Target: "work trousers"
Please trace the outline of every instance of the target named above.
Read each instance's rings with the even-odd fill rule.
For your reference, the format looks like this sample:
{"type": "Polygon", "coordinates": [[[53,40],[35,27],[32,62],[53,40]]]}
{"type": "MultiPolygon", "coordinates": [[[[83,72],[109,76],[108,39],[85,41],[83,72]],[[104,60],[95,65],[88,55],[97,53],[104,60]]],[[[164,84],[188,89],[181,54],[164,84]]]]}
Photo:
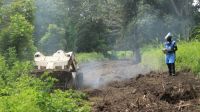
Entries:
{"type": "Polygon", "coordinates": [[[167,63],[168,68],[169,72],[169,75],[175,74],[175,63],[167,63]]]}

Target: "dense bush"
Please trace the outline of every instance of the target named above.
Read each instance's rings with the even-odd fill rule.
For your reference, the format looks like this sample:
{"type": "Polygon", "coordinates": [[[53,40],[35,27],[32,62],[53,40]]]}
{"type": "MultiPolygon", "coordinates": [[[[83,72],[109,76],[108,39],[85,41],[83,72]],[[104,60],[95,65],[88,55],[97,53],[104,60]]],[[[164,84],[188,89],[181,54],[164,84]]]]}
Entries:
{"type": "Polygon", "coordinates": [[[76,44],[78,53],[79,52],[98,52],[105,53],[108,49],[108,44],[106,36],[106,26],[102,19],[92,20],[93,19],[89,19],[85,22],[84,22],[79,26],[78,31],[78,38],[76,44]]]}
{"type": "Polygon", "coordinates": [[[14,62],[13,66],[10,66],[10,67],[6,64],[6,60],[1,56],[0,57],[0,112],[89,112],[90,108],[89,104],[86,99],[86,95],[80,92],[71,90],[66,91],[56,90],[52,91],[52,87],[55,80],[46,74],[40,79],[29,75],[30,69],[31,71],[32,66],[30,62],[14,62]]]}

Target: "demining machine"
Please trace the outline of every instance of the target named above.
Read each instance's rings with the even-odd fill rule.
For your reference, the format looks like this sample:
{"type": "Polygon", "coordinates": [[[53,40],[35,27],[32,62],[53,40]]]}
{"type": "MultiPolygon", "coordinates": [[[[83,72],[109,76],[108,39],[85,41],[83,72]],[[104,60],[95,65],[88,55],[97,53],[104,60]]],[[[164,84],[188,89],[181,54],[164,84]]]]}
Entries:
{"type": "Polygon", "coordinates": [[[57,52],[50,56],[46,56],[44,55],[40,52],[36,52],[34,56],[35,68],[35,69],[33,72],[34,75],[38,77],[39,77],[45,73],[45,72],[50,75],[50,76],[55,78],[58,80],[53,87],[65,90],[66,89],[79,89],[82,87],[83,83],[83,73],[79,72],[79,68],[73,52],[67,52],[67,53],[61,50],[58,50],[57,52]]]}

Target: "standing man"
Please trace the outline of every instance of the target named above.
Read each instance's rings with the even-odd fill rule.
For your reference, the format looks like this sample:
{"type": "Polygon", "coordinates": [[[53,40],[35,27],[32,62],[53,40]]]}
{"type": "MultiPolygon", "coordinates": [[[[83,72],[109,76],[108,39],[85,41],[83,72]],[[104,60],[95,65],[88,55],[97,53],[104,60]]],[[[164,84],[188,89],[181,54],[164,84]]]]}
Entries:
{"type": "Polygon", "coordinates": [[[169,73],[169,75],[175,76],[175,67],[176,53],[174,53],[178,50],[177,49],[176,41],[172,40],[172,35],[173,34],[169,33],[165,36],[166,43],[165,41],[164,45],[165,49],[164,47],[163,51],[164,52],[166,56],[165,57],[165,61],[168,67],[169,73]]]}

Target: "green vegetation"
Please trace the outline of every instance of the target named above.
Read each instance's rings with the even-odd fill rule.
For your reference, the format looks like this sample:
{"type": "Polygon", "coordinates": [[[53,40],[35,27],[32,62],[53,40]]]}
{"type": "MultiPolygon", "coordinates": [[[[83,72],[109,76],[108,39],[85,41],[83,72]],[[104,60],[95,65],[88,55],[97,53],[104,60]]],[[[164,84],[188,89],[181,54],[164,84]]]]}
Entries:
{"type": "Polygon", "coordinates": [[[105,60],[106,59],[102,53],[98,53],[94,52],[92,53],[80,53],[76,54],[76,58],[79,64],[80,63],[92,61],[98,61],[105,60]]]}
{"type": "Polygon", "coordinates": [[[4,20],[0,23],[1,28],[0,35],[0,53],[6,57],[8,56],[4,55],[9,51],[10,48],[15,49],[17,58],[21,60],[27,59],[31,59],[34,52],[35,52],[36,48],[34,45],[33,39],[34,27],[32,21],[33,23],[33,15],[34,9],[33,2],[32,0],[26,1],[28,0],[15,0],[9,4],[2,5],[0,9],[1,14],[0,19],[4,20]]]}
{"type": "Polygon", "coordinates": [[[80,92],[71,90],[66,91],[56,90],[52,90],[53,85],[56,80],[52,78],[47,76],[47,74],[41,78],[36,78],[30,75],[30,72],[32,68],[32,66],[30,62],[17,62],[19,61],[14,62],[13,66],[10,66],[10,67],[6,64],[6,60],[1,56],[0,57],[0,108],[0,112],[28,112],[26,111],[33,112],[89,112],[90,110],[90,106],[86,99],[87,99],[86,95],[80,92]]]}
{"type": "Polygon", "coordinates": [[[112,59],[112,60],[119,59],[131,59],[133,56],[133,52],[131,51],[108,51],[107,55],[106,56],[102,54],[104,53],[91,52],[89,53],[78,53],[76,54],[76,58],[79,64],[80,63],[81,63],[93,61],[100,61],[112,59]]]}
{"type": "Polygon", "coordinates": [[[162,52],[163,47],[162,46],[158,47],[148,46],[149,47],[145,47],[143,52],[142,55],[142,62],[141,64],[146,66],[152,70],[157,70],[161,71],[164,70],[165,66],[163,65],[165,65],[164,54],[162,52]]]}
{"type": "Polygon", "coordinates": [[[114,59],[129,59],[133,58],[133,52],[131,51],[108,51],[109,58],[114,59]]]}
{"type": "Polygon", "coordinates": [[[191,34],[190,39],[193,40],[200,41],[200,25],[196,26],[195,26],[192,31],[191,34]]]}
{"type": "MultiPolygon", "coordinates": [[[[38,50],[43,52],[43,54],[50,54],[55,52],[56,50],[61,49],[66,51],[87,52],[96,52],[101,53],[105,56],[109,55],[107,51],[133,51],[135,58],[132,58],[136,61],[141,61],[136,59],[141,57],[139,52],[142,47],[155,42],[155,41],[160,42],[166,33],[171,32],[176,36],[180,37],[185,37],[191,34],[189,39],[198,39],[200,18],[199,13],[199,4],[192,5],[193,1],[188,1],[172,0],[168,1],[160,0],[130,0],[126,1],[122,0],[105,0],[107,1],[97,0],[93,1],[81,0],[76,1],[72,0],[0,0],[0,52],[4,57],[10,47],[16,50],[17,58],[21,60],[24,59],[31,59],[34,52],[38,50]]],[[[179,39],[184,40],[184,38],[179,39]]]]}
{"type": "Polygon", "coordinates": [[[40,51],[45,54],[51,54],[59,50],[71,51],[78,52],[77,56],[78,62],[98,61],[110,59],[133,59],[134,63],[139,63],[141,57],[140,52],[142,52],[142,64],[156,70],[162,70],[166,68],[164,61],[164,56],[161,51],[162,47],[151,47],[152,44],[159,43],[163,40],[164,35],[169,32],[173,32],[174,36],[179,37],[177,56],[177,69],[190,69],[196,73],[200,73],[200,51],[198,50],[200,38],[200,13],[199,8],[200,0],[198,0],[197,4],[193,4],[193,0],[106,0],[0,0],[0,87],[0,111],[17,112],[29,111],[36,112],[75,112],[87,112],[91,110],[84,94],[76,91],[68,91],[52,90],[54,79],[45,75],[43,78],[35,78],[30,76],[30,72],[32,68],[33,55],[36,51],[40,51]],[[186,40],[191,42],[187,43],[186,40]],[[146,47],[148,44],[150,47],[146,47]]]}
{"type": "MultiPolygon", "coordinates": [[[[190,41],[192,42],[179,42],[178,45],[178,51],[176,53],[176,65],[178,70],[190,70],[195,73],[198,74],[200,73],[200,49],[199,51],[200,42],[194,41],[190,41]]],[[[162,48],[162,44],[160,47],[154,48],[156,47],[151,47],[145,48],[145,52],[144,50],[142,60],[142,64],[147,66],[154,70],[165,70],[166,68],[164,57],[166,56],[161,51],[163,47],[162,48]]]]}
{"type": "Polygon", "coordinates": [[[199,51],[200,42],[180,42],[182,43],[178,46],[179,48],[179,49],[177,53],[177,66],[179,70],[184,69],[182,70],[186,69],[189,69],[196,73],[200,74],[200,49],[199,51]]]}
{"type": "Polygon", "coordinates": [[[107,52],[108,48],[108,41],[107,43],[105,35],[106,31],[106,25],[104,24],[102,19],[99,19],[95,20],[89,19],[79,26],[77,43],[76,44],[78,53],[79,52],[94,52],[94,51],[103,53],[107,52]],[[89,43],[87,42],[88,40],[90,41],[89,43]]]}
{"type": "Polygon", "coordinates": [[[67,45],[65,38],[64,40],[64,36],[65,30],[63,28],[59,28],[58,26],[54,24],[50,24],[48,28],[48,31],[46,33],[41,39],[39,43],[40,47],[43,49],[44,49],[46,50],[42,52],[45,52],[50,55],[54,53],[54,52],[51,51],[57,51],[55,50],[61,49],[65,50],[66,45],[65,47],[66,43],[67,45]],[[55,44],[55,43],[59,43],[60,44],[55,44]]]}

